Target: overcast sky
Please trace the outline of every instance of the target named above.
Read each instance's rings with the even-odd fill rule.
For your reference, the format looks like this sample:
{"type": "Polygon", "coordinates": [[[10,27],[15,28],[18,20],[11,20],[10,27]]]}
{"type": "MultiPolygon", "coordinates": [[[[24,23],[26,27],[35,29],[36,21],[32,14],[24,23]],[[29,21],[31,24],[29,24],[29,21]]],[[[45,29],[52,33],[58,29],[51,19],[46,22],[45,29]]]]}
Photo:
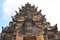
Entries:
{"type": "Polygon", "coordinates": [[[38,7],[38,10],[42,9],[42,14],[45,15],[46,15],[46,17],[47,21],[51,23],[52,26],[56,24],[58,24],[58,30],[60,30],[60,0],[0,0],[0,33],[1,31],[1,27],[4,26],[4,27],[8,25],[9,25],[9,23],[11,20],[11,16],[14,15],[15,15],[15,10],[19,11],[18,10],[18,6],[19,7],[21,8],[22,4],[24,7],[25,3],[29,2],[31,5],[36,5],[34,6],[38,7]]]}

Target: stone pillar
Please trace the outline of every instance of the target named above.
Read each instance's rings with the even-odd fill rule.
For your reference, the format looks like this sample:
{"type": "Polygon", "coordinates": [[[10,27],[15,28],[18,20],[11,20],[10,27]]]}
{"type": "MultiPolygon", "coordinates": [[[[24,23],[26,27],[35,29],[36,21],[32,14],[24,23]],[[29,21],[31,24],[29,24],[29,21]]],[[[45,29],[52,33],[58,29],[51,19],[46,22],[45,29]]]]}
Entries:
{"type": "Polygon", "coordinates": [[[45,40],[48,40],[48,36],[46,34],[44,37],[45,40]]]}

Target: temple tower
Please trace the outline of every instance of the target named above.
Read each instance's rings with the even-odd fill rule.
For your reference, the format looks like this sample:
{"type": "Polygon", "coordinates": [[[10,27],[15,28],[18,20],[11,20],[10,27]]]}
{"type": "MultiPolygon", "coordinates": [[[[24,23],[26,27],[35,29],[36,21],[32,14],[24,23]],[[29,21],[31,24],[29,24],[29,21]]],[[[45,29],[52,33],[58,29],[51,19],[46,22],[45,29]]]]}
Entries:
{"type": "Polygon", "coordinates": [[[21,7],[23,8],[19,8],[19,12],[15,11],[16,13],[16,15],[12,16],[12,21],[9,22],[9,26],[6,26],[4,29],[2,26],[2,36],[1,36],[3,40],[41,40],[39,39],[44,40],[47,38],[47,40],[53,39],[51,40],[55,39],[53,40],[57,39],[55,37],[57,34],[57,24],[53,26],[50,26],[50,22],[46,22],[46,19],[44,14],[43,16],[41,12],[42,10],[37,11],[37,8],[39,8],[34,6],[36,5],[31,6],[31,4],[27,3],[28,4],[24,4],[26,5],[21,7]]]}

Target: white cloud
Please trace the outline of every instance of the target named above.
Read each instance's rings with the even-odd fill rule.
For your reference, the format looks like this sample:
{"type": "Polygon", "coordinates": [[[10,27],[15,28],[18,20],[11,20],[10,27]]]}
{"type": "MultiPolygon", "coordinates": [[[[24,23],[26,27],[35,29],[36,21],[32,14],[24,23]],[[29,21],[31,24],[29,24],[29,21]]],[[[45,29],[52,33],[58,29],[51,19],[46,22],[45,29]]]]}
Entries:
{"type": "Polygon", "coordinates": [[[4,16],[3,15],[4,19],[8,19],[7,20],[11,17],[9,16],[16,14],[14,13],[16,9],[17,11],[19,6],[20,8],[22,4],[23,5],[28,2],[31,3],[31,4],[36,6],[37,7],[38,5],[38,10],[41,9],[42,9],[42,14],[45,14],[47,19],[47,21],[48,21],[53,25],[57,23],[58,25],[59,31],[60,29],[60,4],[59,6],[60,2],[59,0],[32,0],[34,1],[30,0],[5,0],[5,3],[4,1],[2,8],[3,6],[4,16]]]}

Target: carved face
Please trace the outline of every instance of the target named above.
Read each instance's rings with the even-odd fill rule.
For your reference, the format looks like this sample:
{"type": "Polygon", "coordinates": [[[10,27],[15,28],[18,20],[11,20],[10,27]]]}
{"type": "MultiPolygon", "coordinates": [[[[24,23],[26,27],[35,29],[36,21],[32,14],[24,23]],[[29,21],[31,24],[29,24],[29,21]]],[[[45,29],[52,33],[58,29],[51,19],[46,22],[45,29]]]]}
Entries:
{"type": "Polygon", "coordinates": [[[19,16],[18,19],[18,21],[24,21],[24,16],[19,16]]]}
{"type": "Polygon", "coordinates": [[[34,15],[33,18],[34,21],[39,21],[40,17],[42,16],[39,15],[34,15]]]}
{"type": "Polygon", "coordinates": [[[26,28],[27,32],[31,32],[32,30],[32,24],[30,23],[26,23],[26,28]]]}

